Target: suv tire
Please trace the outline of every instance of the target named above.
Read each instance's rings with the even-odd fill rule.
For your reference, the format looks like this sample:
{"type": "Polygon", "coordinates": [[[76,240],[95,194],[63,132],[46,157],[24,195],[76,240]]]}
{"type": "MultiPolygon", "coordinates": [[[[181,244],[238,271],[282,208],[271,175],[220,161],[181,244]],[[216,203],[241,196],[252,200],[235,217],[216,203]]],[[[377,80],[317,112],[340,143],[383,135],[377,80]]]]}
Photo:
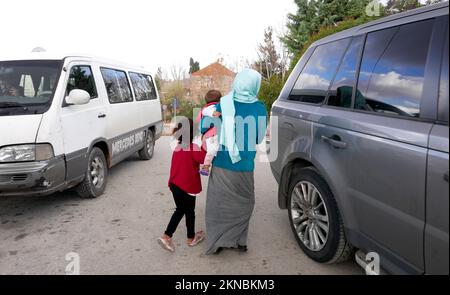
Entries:
{"type": "Polygon", "coordinates": [[[320,175],[316,169],[309,167],[298,171],[290,184],[288,199],[288,204],[289,218],[292,230],[299,245],[306,255],[317,262],[330,264],[342,262],[351,258],[354,252],[353,247],[347,242],[344,230],[344,226],[336,202],[330,189],[326,182],[320,175]],[[310,204],[306,199],[302,198],[303,194],[309,196],[310,204]],[[328,225],[328,231],[324,230],[328,225]]]}

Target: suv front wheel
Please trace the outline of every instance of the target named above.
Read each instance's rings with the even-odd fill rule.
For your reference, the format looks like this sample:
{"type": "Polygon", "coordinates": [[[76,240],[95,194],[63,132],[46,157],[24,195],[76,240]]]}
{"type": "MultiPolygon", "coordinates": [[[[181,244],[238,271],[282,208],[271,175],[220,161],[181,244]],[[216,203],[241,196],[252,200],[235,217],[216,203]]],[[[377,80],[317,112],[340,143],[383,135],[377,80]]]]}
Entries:
{"type": "Polygon", "coordinates": [[[290,187],[289,193],[288,206],[290,223],[296,239],[299,245],[306,254],[312,259],[321,263],[336,263],[346,261],[353,255],[353,247],[347,243],[344,231],[343,223],[335,200],[332,193],[324,179],[320,176],[316,169],[309,167],[300,170],[294,177],[290,187]]]}

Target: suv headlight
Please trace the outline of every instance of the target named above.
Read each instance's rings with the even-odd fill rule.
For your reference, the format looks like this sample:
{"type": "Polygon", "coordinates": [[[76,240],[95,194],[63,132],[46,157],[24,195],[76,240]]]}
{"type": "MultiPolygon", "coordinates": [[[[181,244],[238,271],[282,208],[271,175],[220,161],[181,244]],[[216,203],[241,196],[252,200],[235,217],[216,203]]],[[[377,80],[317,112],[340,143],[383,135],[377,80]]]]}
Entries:
{"type": "Polygon", "coordinates": [[[0,163],[13,162],[18,162],[41,161],[50,159],[54,156],[53,147],[49,144],[32,144],[28,145],[21,145],[9,146],[0,148],[0,163]]]}

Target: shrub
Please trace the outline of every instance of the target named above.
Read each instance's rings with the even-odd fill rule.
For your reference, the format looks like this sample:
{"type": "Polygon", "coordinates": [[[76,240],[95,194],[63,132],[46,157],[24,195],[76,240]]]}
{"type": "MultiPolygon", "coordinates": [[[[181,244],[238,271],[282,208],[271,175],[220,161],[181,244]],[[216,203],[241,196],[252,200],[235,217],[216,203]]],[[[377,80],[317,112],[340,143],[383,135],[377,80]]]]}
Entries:
{"type": "Polygon", "coordinates": [[[278,75],[274,75],[268,80],[263,80],[261,85],[261,89],[259,95],[260,100],[264,103],[269,113],[272,106],[272,105],[277,99],[284,85],[285,81],[278,75]]]}

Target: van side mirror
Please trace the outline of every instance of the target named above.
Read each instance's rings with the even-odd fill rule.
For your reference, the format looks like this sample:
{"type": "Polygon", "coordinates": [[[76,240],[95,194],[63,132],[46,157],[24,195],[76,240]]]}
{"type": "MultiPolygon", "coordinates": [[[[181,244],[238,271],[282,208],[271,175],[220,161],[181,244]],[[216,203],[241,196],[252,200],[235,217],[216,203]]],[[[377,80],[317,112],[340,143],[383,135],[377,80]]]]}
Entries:
{"type": "Polygon", "coordinates": [[[67,105],[84,105],[89,103],[91,98],[89,93],[87,91],[78,89],[73,89],[75,90],[70,91],[69,96],[67,96],[65,100],[67,105]]]}

